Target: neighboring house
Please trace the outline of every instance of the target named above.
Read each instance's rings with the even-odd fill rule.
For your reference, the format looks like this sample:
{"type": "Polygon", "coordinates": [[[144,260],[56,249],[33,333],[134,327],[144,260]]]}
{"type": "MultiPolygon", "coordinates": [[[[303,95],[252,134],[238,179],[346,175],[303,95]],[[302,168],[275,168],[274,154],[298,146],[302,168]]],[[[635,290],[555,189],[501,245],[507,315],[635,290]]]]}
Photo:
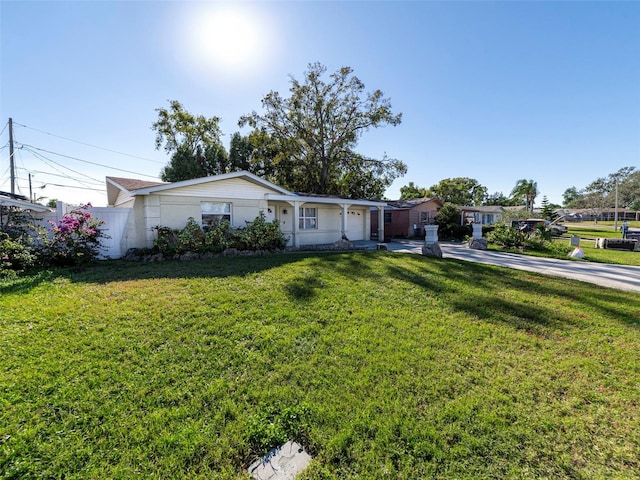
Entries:
{"type": "Polygon", "coordinates": [[[295,247],[333,243],[345,236],[351,241],[370,240],[370,208],[383,209],[385,202],[300,194],[291,192],[246,171],[231,173],[171,183],[149,182],[124,178],[110,177],[106,178],[108,202],[111,207],[129,207],[131,210],[121,242],[122,251],[132,248],[145,248],[153,246],[155,227],[159,226],[182,229],[190,216],[204,226],[214,221],[225,219],[234,227],[243,227],[263,212],[269,222],[277,219],[289,245],[295,247]]]}
{"type": "MultiPolygon", "coordinates": [[[[421,198],[415,199],[391,201],[387,201],[387,206],[384,207],[384,220],[382,224],[385,239],[396,237],[404,238],[422,236],[424,235],[424,226],[432,224],[438,211],[442,206],[442,202],[435,198],[421,198]]],[[[381,224],[379,221],[379,209],[371,209],[371,233],[375,236],[381,224]]]]}
{"type": "Polygon", "coordinates": [[[10,208],[14,208],[20,210],[32,213],[37,219],[43,214],[51,212],[51,209],[42,205],[32,203],[28,201],[27,197],[19,195],[4,192],[0,192],[0,226],[6,222],[8,218],[6,211],[10,208]]]}
{"type": "Polygon", "coordinates": [[[504,207],[500,206],[464,206],[462,207],[457,207],[461,213],[461,224],[479,223],[483,225],[493,225],[502,221],[504,212],[504,207]]]}
{"type": "MultiPolygon", "coordinates": [[[[594,221],[615,221],[616,215],[616,208],[592,209],[572,209],[562,208],[555,211],[556,214],[562,217],[565,217],[567,222],[594,221]]],[[[617,211],[617,217],[619,221],[627,220],[628,221],[640,221],[640,211],[620,207],[617,211]]]]}

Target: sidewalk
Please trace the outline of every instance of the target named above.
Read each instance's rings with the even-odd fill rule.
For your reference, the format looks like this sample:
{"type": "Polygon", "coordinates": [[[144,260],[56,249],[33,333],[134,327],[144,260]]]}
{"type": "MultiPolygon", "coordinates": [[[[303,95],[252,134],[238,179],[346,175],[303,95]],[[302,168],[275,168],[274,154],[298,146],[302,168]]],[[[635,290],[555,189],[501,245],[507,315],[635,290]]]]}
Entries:
{"type": "MultiPolygon", "coordinates": [[[[631,291],[640,292],[640,267],[556,259],[536,257],[526,255],[469,249],[466,244],[441,242],[440,246],[443,253],[443,258],[461,260],[500,266],[577,280],[607,287],[631,291]]],[[[423,241],[399,240],[387,243],[387,250],[396,252],[421,254],[423,241]]],[[[375,242],[371,242],[371,248],[375,248],[375,242]]]]}

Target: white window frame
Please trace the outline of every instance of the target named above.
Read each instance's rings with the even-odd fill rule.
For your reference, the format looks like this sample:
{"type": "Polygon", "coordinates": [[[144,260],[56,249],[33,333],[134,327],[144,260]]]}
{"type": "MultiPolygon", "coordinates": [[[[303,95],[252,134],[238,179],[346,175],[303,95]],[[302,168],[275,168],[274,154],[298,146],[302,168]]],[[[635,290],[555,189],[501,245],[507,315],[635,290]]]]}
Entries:
{"type": "Polygon", "coordinates": [[[299,207],[299,230],[318,230],[318,209],[315,207],[299,207]]]}
{"type": "Polygon", "coordinates": [[[208,201],[204,202],[201,202],[201,226],[208,226],[216,222],[219,222],[223,220],[227,220],[232,224],[232,204],[229,202],[213,202],[208,201]]]}

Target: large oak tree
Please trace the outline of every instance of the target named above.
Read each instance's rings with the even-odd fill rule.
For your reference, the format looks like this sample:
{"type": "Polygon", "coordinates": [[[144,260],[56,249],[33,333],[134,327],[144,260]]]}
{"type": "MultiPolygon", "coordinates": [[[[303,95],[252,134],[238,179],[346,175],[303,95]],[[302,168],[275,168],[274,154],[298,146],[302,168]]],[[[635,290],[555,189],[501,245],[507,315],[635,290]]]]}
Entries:
{"type": "Polygon", "coordinates": [[[254,153],[252,163],[263,162],[267,178],[290,190],[308,193],[340,195],[354,197],[380,198],[394,179],[406,173],[406,165],[398,160],[387,158],[371,158],[356,152],[359,139],[369,129],[389,125],[395,126],[401,123],[401,114],[392,113],[390,102],[379,89],[365,94],[365,86],[353,73],[351,67],[343,67],[325,79],[326,67],[317,62],[309,65],[302,82],[291,77],[289,95],[286,99],[273,90],[262,99],[263,113],[254,112],[241,118],[238,124],[242,127],[247,125],[254,129],[249,138],[260,139],[262,149],[269,153],[265,159],[254,153]]]}

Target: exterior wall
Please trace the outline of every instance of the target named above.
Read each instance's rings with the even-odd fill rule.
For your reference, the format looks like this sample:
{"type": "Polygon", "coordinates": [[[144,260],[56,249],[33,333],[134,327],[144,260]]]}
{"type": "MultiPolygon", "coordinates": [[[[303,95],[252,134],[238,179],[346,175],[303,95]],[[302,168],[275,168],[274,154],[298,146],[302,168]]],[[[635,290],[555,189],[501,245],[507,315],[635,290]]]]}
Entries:
{"type": "MultiPolygon", "coordinates": [[[[240,228],[252,221],[263,211],[268,220],[277,220],[283,233],[288,239],[288,245],[313,245],[333,243],[340,239],[343,232],[342,205],[333,203],[329,204],[297,201],[295,197],[268,201],[265,194],[274,193],[273,190],[244,179],[234,178],[173,189],[161,190],[149,194],[135,197],[135,202],[126,233],[123,248],[142,247],[152,247],[155,236],[154,227],[161,226],[178,229],[184,228],[190,216],[201,222],[201,202],[223,202],[231,204],[231,222],[233,227],[240,228]],[[317,229],[298,229],[299,214],[298,207],[317,208],[317,229]]],[[[370,219],[368,206],[354,206],[347,209],[346,234],[350,240],[360,240],[369,239],[370,219]]]]}
{"type": "Polygon", "coordinates": [[[160,206],[160,212],[159,225],[166,226],[172,228],[183,228],[186,224],[189,217],[193,217],[199,224],[201,220],[201,202],[225,202],[231,204],[231,225],[237,228],[246,226],[246,222],[251,222],[258,216],[260,211],[264,210],[266,215],[267,201],[260,199],[232,199],[224,197],[184,197],[161,195],[159,196],[160,206]]]}
{"type": "Polygon", "coordinates": [[[137,198],[133,206],[131,214],[129,217],[122,242],[123,242],[123,251],[126,252],[130,248],[148,248],[152,246],[154,237],[152,231],[147,232],[144,203],[144,198],[137,198]]]}
{"type": "MultiPolygon", "coordinates": [[[[385,210],[385,214],[391,214],[391,223],[385,223],[384,227],[385,241],[395,237],[415,237],[416,233],[413,226],[416,225],[421,229],[417,236],[424,236],[424,224],[432,224],[440,206],[435,200],[419,204],[412,208],[398,209],[389,209],[385,210]],[[428,213],[427,223],[421,221],[421,215],[422,211],[428,213]]],[[[375,235],[377,232],[379,221],[377,209],[371,209],[369,217],[369,226],[368,231],[375,235]]]]}
{"type": "MultiPolygon", "coordinates": [[[[491,213],[473,212],[472,219],[473,223],[480,223],[483,225],[493,225],[502,221],[502,214],[498,213],[491,213]]],[[[467,215],[467,219],[470,217],[467,215]]]]}
{"type": "Polygon", "coordinates": [[[266,193],[274,193],[274,191],[265,187],[240,178],[233,178],[231,179],[215,181],[179,188],[156,192],[158,195],[167,196],[213,198],[236,199],[250,199],[263,198],[266,193]]]}
{"type": "MultiPolygon", "coordinates": [[[[313,245],[334,243],[341,238],[342,234],[341,227],[342,223],[341,216],[342,209],[335,205],[305,203],[300,206],[308,208],[317,208],[318,229],[302,229],[298,230],[299,245],[313,245]]],[[[298,222],[298,212],[295,212],[295,216],[294,221],[298,222]]]]}
{"type": "Polygon", "coordinates": [[[128,207],[132,206],[134,201],[134,197],[131,196],[130,193],[123,191],[119,191],[118,195],[114,203],[114,206],[119,207],[128,207]]]}
{"type": "MultiPolygon", "coordinates": [[[[380,241],[388,241],[394,237],[406,237],[408,233],[409,210],[385,210],[384,213],[391,214],[391,223],[384,223],[384,239],[378,239],[380,241]]],[[[379,222],[379,216],[380,212],[376,209],[370,209],[369,229],[370,235],[377,239],[379,222]]]]}
{"type": "MultiPolygon", "coordinates": [[[[342,238],[342,206],[314,203],[300,203],[298,207],[317,208],[317,229],[297,229],[298,246],[327,244],[334,243],[342,238]]],[[[366,240],[370,238],[369,231],[370,227],[369,212],[369,207],[354,207],[347,209],[347,229],[346,234],[350,241],[366,240]]],[[[285,202],[269,203],[269,207],[275,214],[284,235],[289,238],[288,245],[293,247],[294,241],[294,225],[300,220],[297,208],[285,202]]]]}
{"type": "Polygon", "coordinates": [[[385,238],[414,236],[413,234],[409,235],[409,226],[413,227],[409,220],[410,216],[410,210],[391,210],[384,213],[391,213],[392,220],[390,224],[386,223],[384,224],[385,232],[385,238]]]}
{"type": "Polygon", "coordinates": [[[433,224],[439,206],[436,202],[430,201],[414,206],[409,212],[409,222],[407,232],[407,236],[414,236],[414,230],[413,226],[414,224],[421,228],[424,232],[424,225],[433,224]],[[423,211],[428,214],[428,218],[425,223],[421,219],[423,211]]]}

